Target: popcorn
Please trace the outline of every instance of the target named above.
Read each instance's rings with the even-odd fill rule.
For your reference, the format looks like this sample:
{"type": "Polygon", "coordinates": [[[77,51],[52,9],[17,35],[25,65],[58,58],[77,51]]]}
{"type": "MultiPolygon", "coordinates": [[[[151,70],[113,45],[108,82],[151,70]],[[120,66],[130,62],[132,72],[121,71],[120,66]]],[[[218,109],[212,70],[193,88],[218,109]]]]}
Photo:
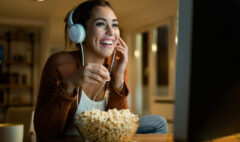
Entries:
{"type": "Polygon", "coordinates": [[[115,109],[111,109],[107,111],[101,111],[97,109],[93,109],[92,111],[85,111],[80,115],[75,117],[75,118],[78,122],[77,127],[80,132],[84,137],[85,139],[89,141],[100,142],[122,142],[129,141],[132,136],[136,131],[138,127],[139,121],[139,116],[132,113],[131,113],[129,109],[125,109],[119,110],[115,109]]]}

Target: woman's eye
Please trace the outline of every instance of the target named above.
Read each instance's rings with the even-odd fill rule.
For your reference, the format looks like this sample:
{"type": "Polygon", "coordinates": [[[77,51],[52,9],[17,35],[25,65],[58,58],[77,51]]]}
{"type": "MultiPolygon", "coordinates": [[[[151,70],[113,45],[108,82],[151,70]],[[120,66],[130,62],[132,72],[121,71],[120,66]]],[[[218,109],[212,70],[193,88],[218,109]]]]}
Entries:
{"type": "Polygon", "coordinates": [[[99,26],[105,26],[105,23],[101,22],[97,22],[96,25],[99,26]]]}
{"type": "Polygon", "coordinates": [[[114,27],[118,27],[119,26],[118,23],[115,23],[111,25],[114,27]]]}

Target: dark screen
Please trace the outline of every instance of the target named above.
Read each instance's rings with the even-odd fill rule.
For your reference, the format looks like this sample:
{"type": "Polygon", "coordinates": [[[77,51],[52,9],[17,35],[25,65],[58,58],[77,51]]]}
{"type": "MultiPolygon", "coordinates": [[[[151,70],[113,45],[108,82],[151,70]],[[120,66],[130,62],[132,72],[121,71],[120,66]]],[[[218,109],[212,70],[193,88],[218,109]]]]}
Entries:
{"type": "Polygon", "coordinates": [[[240,132],[240,53],[240,7],[239,0],[230,0],[224,1],[220,0],[195,0],[193,7],[193,18],[192,41],[192,53],[190,89],[190,100],[189,135],[190,141],[197,141],[208,140],[240,132]]]}
{"type": "Polygon", "coordinates": [[[2,72],[2,68],[3,60],[3,48],[1,44],[0,47],[0,74],[2,72]]]}
{"type": "Polygon", "coordinates": [[[174,126],[174,133],[175,141],[194,142],[209,140],[234,134],[240,133],[240,49],[240,0],[180,0],[179,11],[179,25],[177,54],[176,75],[176,85],[175,90],[176,98],[175,103],[174,126]]]}

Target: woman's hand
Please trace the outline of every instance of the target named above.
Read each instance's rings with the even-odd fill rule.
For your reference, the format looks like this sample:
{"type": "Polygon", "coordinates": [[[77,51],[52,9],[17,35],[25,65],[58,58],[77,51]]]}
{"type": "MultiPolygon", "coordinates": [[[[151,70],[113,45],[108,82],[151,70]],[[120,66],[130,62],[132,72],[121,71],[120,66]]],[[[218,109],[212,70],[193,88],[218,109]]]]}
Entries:
{"type": "Polygon", "coordinates": [[[119,88],[124,82],[124,74],[128,60],[128,46],[126,44],[122,39],[123,38],[119,38],[118,42],[115,48],[116,48],[117,52],[117,56],[112,69],[114,78],[114,86],[115,88],[119,88]]]}
{"type": "Polygon", "coordinates": [[[94,84],[101,84],[106,80],[110,80],[110,77],[108,69],[102,65],[99,64],[89,63],[88,64],[69,75],[64,79],[64,87],[67,91],[69,93],[73,93],[74,88],[79,87],[77,86],[82,86],[87,83],[94,84]]]}

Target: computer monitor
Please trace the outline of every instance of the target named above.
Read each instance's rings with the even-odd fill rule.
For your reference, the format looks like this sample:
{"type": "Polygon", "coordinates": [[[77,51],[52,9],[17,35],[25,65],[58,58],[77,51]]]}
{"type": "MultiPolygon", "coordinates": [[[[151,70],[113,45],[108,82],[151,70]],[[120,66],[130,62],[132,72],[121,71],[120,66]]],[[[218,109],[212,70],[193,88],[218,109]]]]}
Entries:
{"type": "Polygon", "coordinates": [[[176,67],[176,86],[175,93],[176,97],[174,117],[174,136],[176,141],[187,141],[192,142],[209,140],[237,133],[240,133],[240,0],[179,0],[179,12],[177,58],[176,67]]]}

